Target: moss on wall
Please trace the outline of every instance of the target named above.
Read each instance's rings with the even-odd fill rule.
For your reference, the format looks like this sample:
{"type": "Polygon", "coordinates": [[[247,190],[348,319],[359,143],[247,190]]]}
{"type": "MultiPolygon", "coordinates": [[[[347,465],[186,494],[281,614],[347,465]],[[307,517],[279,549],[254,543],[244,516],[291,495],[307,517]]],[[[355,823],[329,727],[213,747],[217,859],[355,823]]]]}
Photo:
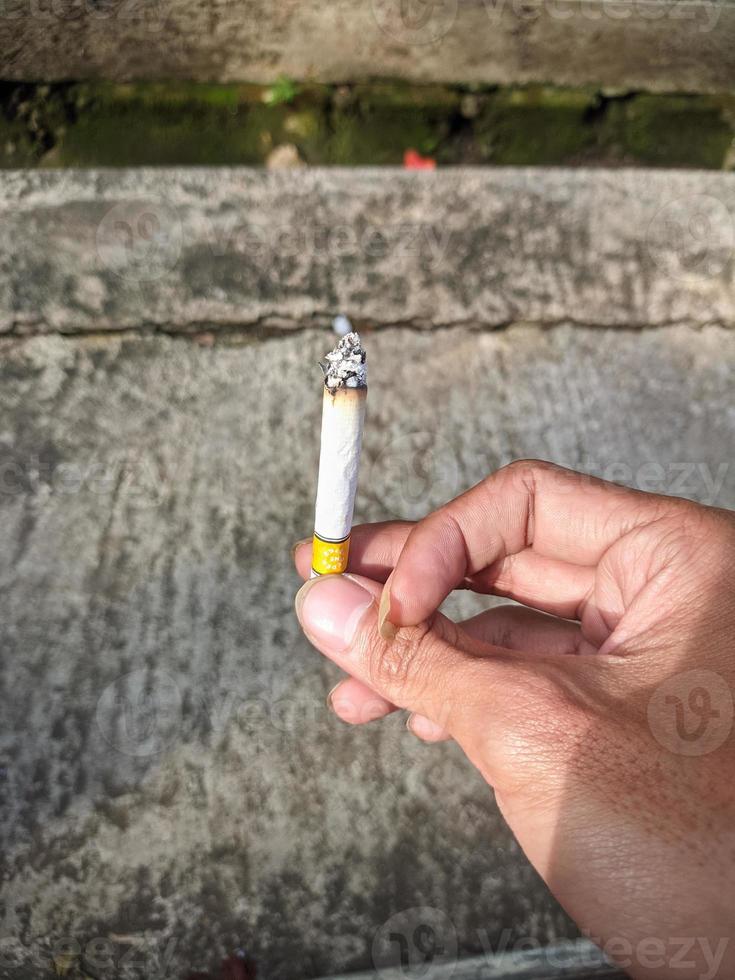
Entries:
{"type": "Polygon", "coordinates": [[[169,83],[127,85],[94,83],[34,86],[0,83],[0,167],[264,164],[275,149],[288,143],[306,164],[400,164],[407,148],[435,157],[439,164],[546,164],[615,163],[716,168],[732,165],[735,130],[735,96],[675,96],[630,93],[610,97],[592,90],[545,87],[486,88],[463,86],[414,86],[389,81],[349,86],[308,85],[277,78],[272,86],[169,83]]]}
{"type": "Polygon", "coordinates": [[[332,101],[329,114],[329,135],[325,148],[324,162],[336,164],[401,164],[405,150],[414,149],[425,155],[434,155],[450,135],[454,114],[458,111],[460,96],[458,92],[442,86],[409,87],[396,84],[382,83],[340,88],[336,99],[332,101]]]}
{"type": "Polygon", "coordinates": [[[596,104],[595,93],[583,90],[561,90],[545,87],[530,87],[525,89],[503,90],[496,92],[477,119],[474,127],[479,152],[483,162],[502,164],[556,164],[563,163],[595,147],[596,129],[589,121],[596,104]]]}
{"type": "Polygon", "coordinates": [[[121,166],[177,164],[260,164],[277,144],[296,141],[307,153],[317,152],[322,139],[324,93],[306,91],[291,102],[269,101],[269,90],[260,86],[159,85],[125,85],[79,86],[75,91],[75,121],[40,162],[41,166],[121,166]]]}
{"type": "Polygon", "coordinates": [[[644,93],[633,98],[616,102],[610,106],[608,128],[611,140],[617,138],[624,151],[637,161],[654,166],[664,166],[674,160],[678,165],[719,169],[723,166],[729,149],[733,145],[734,129],[728,118],[734,99],[725,97],[720,98],[683,96],[655,97],[644,93]]]}

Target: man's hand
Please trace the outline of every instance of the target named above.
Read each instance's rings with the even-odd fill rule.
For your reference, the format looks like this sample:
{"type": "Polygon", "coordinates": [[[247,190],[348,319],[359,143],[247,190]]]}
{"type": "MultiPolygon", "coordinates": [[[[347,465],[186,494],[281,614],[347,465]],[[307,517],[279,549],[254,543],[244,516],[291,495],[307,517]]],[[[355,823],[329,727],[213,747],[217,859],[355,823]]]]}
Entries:
{"type": "MultiPolygon", "coordinates": [[[[513,463],[418,523],[390,523],[357,527],[352,533],[349,575],[308,580],[296,598],[297,615],[309,640],[350,675],[330,695],[334,712],[351,724],[375,719],[401,707],[410,711],[409,729],[428,742],[453,737],[495,790],[498,804],[527,855],[580,927],[636,978],[735,978],[735,839],[735,742],[732,731],[735,678],[735,520],[732,514],[679,499],[639,493],[540,462],[513,463]],[[437,611],[443,600],[457,587],[512,598],[523,606],[500,606],[457,625],[437,611]]],[[[294,553],[298,571],[308,579],[311,547],[304,543],[294,553]]]]}

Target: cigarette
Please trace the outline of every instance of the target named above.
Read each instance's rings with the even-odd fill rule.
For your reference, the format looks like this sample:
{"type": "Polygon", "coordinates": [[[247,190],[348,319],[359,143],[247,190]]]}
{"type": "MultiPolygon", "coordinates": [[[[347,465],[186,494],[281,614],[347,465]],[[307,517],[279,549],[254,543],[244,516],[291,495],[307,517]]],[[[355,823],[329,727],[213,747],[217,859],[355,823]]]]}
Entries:
{"type": "Polygon", "coordinates": [[[366,356],[357,333],[351,332],[342,337],[323,363],[324,379],[321,442],[312,555],[312,576],[343,573],[347,568],[350,536],[357,484],[367,391],[366,356]]]}

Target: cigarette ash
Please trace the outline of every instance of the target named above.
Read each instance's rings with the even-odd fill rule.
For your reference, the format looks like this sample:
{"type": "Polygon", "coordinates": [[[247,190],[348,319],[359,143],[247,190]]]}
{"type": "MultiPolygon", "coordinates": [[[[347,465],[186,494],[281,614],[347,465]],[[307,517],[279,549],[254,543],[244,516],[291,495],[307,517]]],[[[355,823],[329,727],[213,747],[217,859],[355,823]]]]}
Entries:
{"type": "Polygon", "coordinates": [[[353,331],[342,337],[334,349],[326,355],[325,361],[320,363],[325,375],[325,385],[329,391],[335,391],[343,387],[355,388],[366,387],[367,381],[366,354],[362,347],[359,335],[353,331]]]}

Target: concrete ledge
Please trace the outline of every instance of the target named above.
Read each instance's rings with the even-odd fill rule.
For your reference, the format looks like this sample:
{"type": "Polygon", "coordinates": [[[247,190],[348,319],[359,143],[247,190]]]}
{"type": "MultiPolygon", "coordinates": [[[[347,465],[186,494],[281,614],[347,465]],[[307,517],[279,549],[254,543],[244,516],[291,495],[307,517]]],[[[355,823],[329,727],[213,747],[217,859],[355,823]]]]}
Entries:
{"type": "MultiPolygon", "coordinates": [[[[311,530],[319,432],[319,359],[332,337],[316,330],[275,336],[261,342],[204,346],[181,336],[50,336],[0,340],[0,587],[3,599],[0,634],[0,979],[39,980],[62,949],[113,960],[115,980],[183,978],[193,969],[211,968],[236,945],[248,949],[265,979],[294,980],[373,968],[395,933],[410,936],[425,922],[441,931],[443,949],[458,957],[552,943],[576,933],[516,846],[483,782],[452,742],[428,747],[412,739],[399,716],[359,728],[342,725],[323,704],[339,673],[304,640],[291,609],[297,584],[289,546],[311,530]]],[[[715,327],[628,331],[517,326],[504,331],[382,329],[370,333],[371,389],[356,519],[418,518],[514,457],[543,457],[645,489],[688,496],[724,507],[735,506],[735,468],[732,464],[735,331],[715,327]]],[[[461,591],[448,603],[447,614],[462,619],[485,607],[485,599],[461,591]]],[[[566,853],[564,807],[553,846],[566,853]]]]}
{"type": "Polygon", "coordinates": [[[434,961],[413,972],[410,965],[390,971],[384,969],[329,977],[324,980],[407,980],[413,977],[429,976],[431,980],[625,980],[626,974],[611,965],[596,945],[585,940],[579,939],[547,946],[543,948],[501,952],[443,963],[434,961]]]}
{"type": "Polygon", "coordinates": [[[19,80],[55,80],[73,78],[235,80],[271,81],[278,73],[324,81],[352,81],[383,76],[415,80],[501,83],[547,82],[565,85],[599,85],[667,91],[715,91],[730,88],[735,76],[735,5],[729,0],[533,0],[438,0],[432,3],[402,3],[398,0],[343,0],[327,5],[315,0],[285,0],[275,5],[256,0],[181,0],[142,4],[116,0],[103,4],[4,0],[0,22],[1,76],[19,80]]]}
{"type": "Polygon", "coordinates": [[[210,329],[289,329],[325,323],[337,310],[347,312],[360,324],[425,327],[469,323],[490,329],[522,320],[546,325],[564,321],[624,328],[677,323],[735,325],[735,174],[633,170],[465,169],[418,174],[392,170],[314,170],[278,172],[225,168],[117,171],[7,172],[0,176],[0,332],[77,332],[148,328],[168,331],[210,329]]]}

